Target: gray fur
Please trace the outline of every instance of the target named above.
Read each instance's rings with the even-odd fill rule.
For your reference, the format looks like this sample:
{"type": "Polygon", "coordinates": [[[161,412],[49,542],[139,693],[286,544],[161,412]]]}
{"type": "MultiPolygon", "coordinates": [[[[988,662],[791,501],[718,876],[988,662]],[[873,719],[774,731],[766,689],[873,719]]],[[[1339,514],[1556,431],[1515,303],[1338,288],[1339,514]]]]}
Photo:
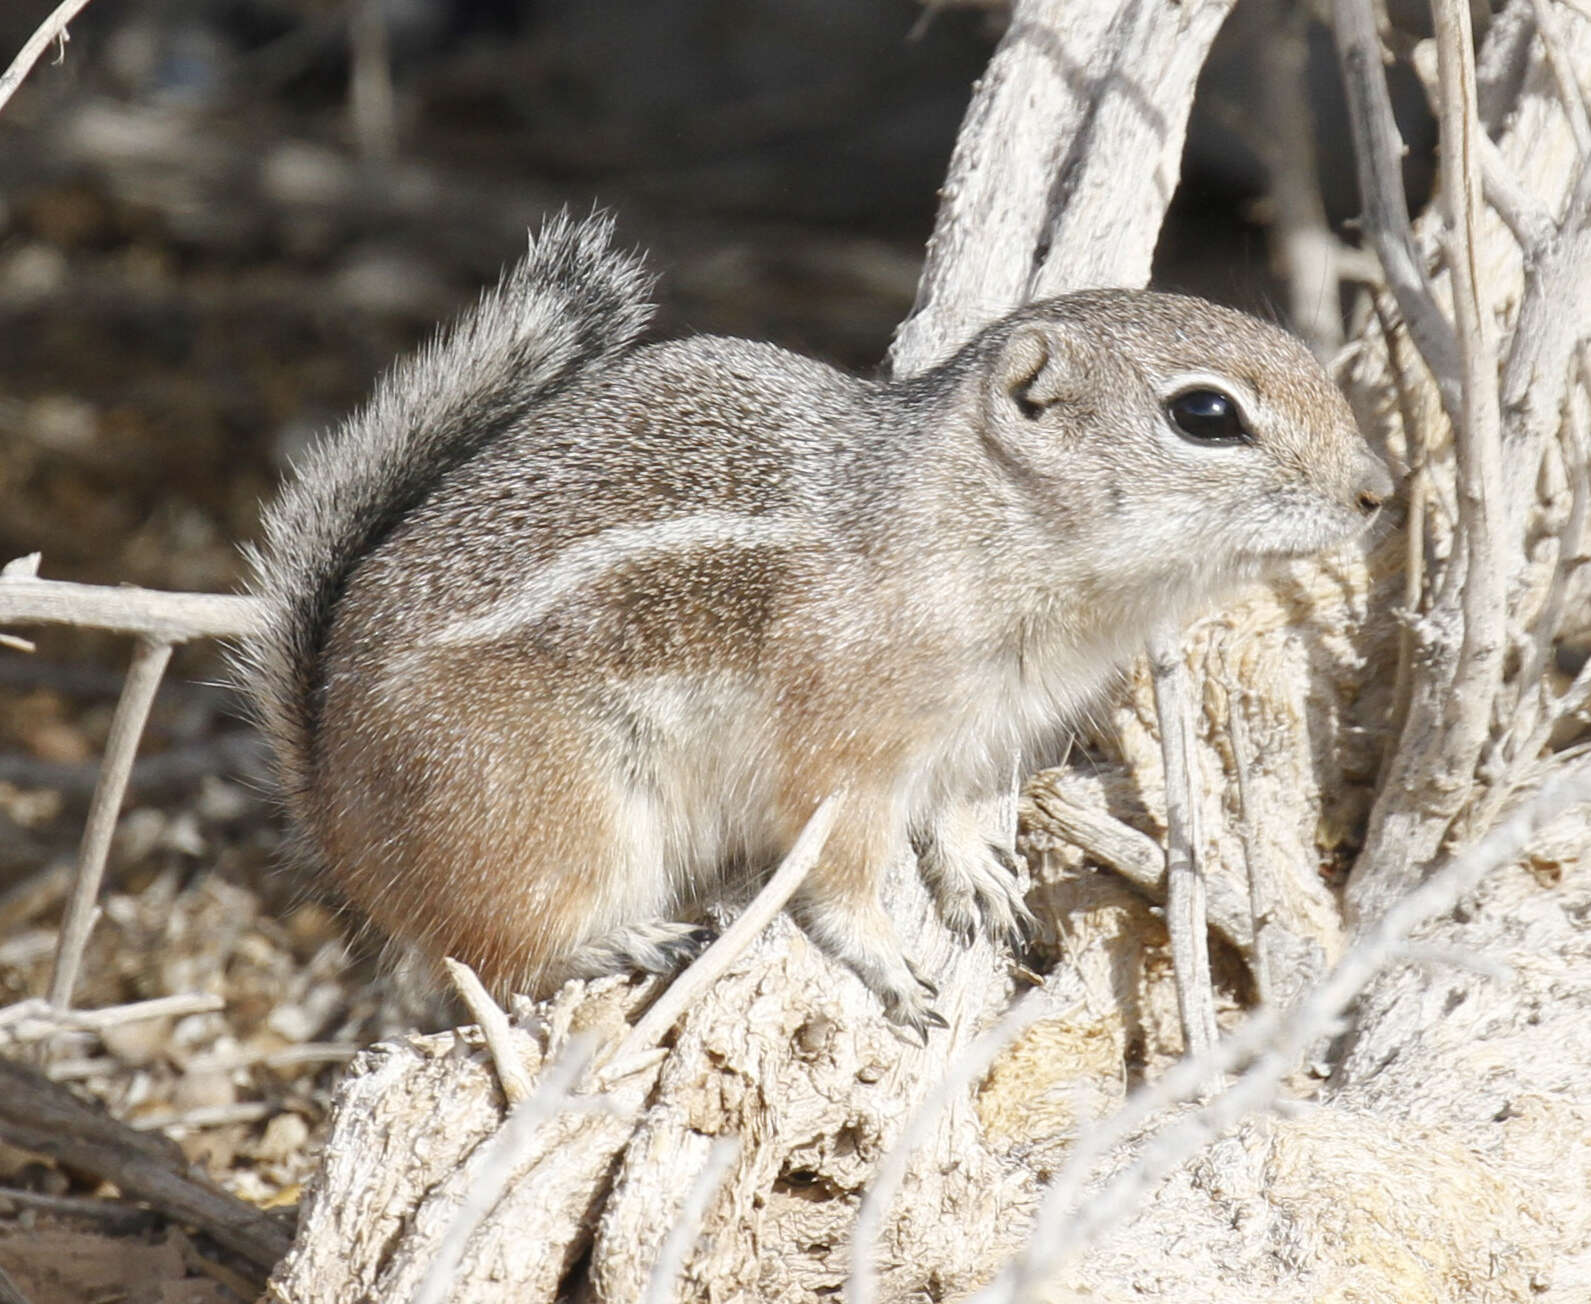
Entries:
{"type": "Polygon", "coordinates": [[[281,791],[290,802],[307,787],[315,726],[318,658],[331,614],[350,568],[433,489],[438,480],[583,371],[598,368],[633,343],[650,322],[652,281],[639,258],[611,250],[612,219],[601,215],[579,224],[563,212],[531,239],[529,252],[469,314],[381,378],[369,403],[308,453],[262,521],[262,543],[248,552],[253,591],[271,606],[263,634],[243,646],[236,664],[259,723],[274,745],[281,791]]]}
{"type": "Polygon", "coordinates": [[[990,326],[941,368],[905,383],[867,383],[768,345],[707,337],[640,346],[648,283],[635,259],[608,251],[609,224],[556,222],[537,238],[527,259],[440,343],[396,368],[370,403],[304,464],[270,512],[255,572],[272,619],[242,661],[294,815],[312,852],[379,924],[476,965],[491,982],[535,991],[596,964],[665,963],[653,924],[714,890],[726,866],[771,864],[828,792],[848,794],[826,852],[794,907],[815,940],[849,963],[897,1020],[925,1031],[936,1019],[877,899],[881,873],[914,837],[945,921],[1005,937],[1027,922],[1008,875],[965,817],[965,803],[997,782],[1013,749],[1035,754],[1094,698],[1157,620],[1189,616],[1237,582],[1358,533],[1391,487],[1328,378],[1294,339],[1202,300],[1105,290],[1035,304],[990,326]],[[1178,435],[1165,402],[1191,385],[1231,393],[1254,437],[1228,448],[1178,435]]]}

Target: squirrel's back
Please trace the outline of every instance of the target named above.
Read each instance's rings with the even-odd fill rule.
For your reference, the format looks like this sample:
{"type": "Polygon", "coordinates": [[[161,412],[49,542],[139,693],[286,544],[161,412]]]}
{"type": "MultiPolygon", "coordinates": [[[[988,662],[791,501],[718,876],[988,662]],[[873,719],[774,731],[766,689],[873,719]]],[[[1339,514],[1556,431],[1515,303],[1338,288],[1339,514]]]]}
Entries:
{"type": "Polygon", "coordinates": [[[235,670],[247,689],[254,716],[272,746],[279,792],[294,815],[309,784],[319,692],[317,668],[336,604],[351,570],[454,469],[512,428],[530,411],[585,373],[602,367],[633,346],[652,318],[652,280],[639,256],[612,248],[613,220],[602,214],[577,222],[564,212],[531,237],[528,254],[467,314],[381,377],[370,401],[305,455],[262,520],[262,542],[248,553],[252,591],[266,603],[262,629],[237,653],[235,670]]]}

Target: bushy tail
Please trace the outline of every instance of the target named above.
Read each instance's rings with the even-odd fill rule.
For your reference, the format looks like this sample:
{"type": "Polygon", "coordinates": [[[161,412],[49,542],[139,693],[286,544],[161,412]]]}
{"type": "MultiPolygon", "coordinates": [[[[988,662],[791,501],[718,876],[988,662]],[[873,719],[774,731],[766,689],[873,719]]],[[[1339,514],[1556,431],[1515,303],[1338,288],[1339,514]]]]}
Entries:
{"type": "Polygon", "coordinates": [[[306,454],[263,519],[263,540],[249,555],[253,591],[266,604],[262,628],[234,654],[234,670],[274,751],[280,792],[292,808],[307,785],[316,714],[317,667],[335,603],[352,567],[419,503],[445,472],[465,460],[583,372],[600,367],[631,346],[652,317],[651,282],[640,257],[612,249],[613,220],[603,214],[575,222],[565,211],[532,236],[528,253],[471,311],[384,375],[369,402],[306,454]]]}

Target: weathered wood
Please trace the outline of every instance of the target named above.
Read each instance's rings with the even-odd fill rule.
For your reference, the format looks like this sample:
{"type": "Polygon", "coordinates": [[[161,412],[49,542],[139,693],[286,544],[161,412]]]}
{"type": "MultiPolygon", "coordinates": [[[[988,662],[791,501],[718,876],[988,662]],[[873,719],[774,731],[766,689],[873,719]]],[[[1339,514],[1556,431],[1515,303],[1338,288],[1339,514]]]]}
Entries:
{"type": "Polygon", "coordinates": [[[270,1269],[285,1253],[291,1239],[279,1224],[257,1209],[190,1173],[182,1151],[166,1139],[131,1129],[79,1100],[74,1094],[25,1065],[0,1058],[0,1140],[112,1182],[128,1197],[145,1200],[170,1218],[197,1227],[262,1270],[270,1269]]]}
{"type": "Polygon", "coordinates": [[[983,325],[1024,302],[1079,288],[1146,285],[1160,225],[1176,187],[1194,83],[1232,0],[1186,0],[1178,4],[1017,0],[1009,27],[974,93],[951,160],[914,310],[898,329],[888,362],[895,375],[912,375],[944,359],[983,325]]]}

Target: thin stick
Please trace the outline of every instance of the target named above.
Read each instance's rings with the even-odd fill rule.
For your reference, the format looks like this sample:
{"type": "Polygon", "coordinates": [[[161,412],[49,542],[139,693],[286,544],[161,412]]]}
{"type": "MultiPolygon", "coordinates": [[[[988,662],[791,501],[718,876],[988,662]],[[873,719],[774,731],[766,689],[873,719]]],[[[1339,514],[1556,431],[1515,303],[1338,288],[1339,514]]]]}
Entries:
{"type": "Polygon", "coordinates": [[[182,1130],[200,1130],[258,1121],[279,1112],[279,1106],[266,1101],[244,1101],[227,1104],[199,1106],[186,1110],[165,1110],[141,1116],[129,1125],[136,1131],[144,1132],[182,1130]]]}
{"type": "Polygon", "coordinates": [[[1393,708],[1376,786],[1379,791],[1393,760],[1412,705],[1416,644],[1415,622],[1420,616],[1425,590],[1426,517],[1430,488],[1429,452],[1424,424],[1416,410],[1410,385],[1412,359],[1408,358],[1410,347],[1406,331],[1399,328],[1394,302],[1382,290],[1369,296],[1386,348],[1396,390],[1400,422],[1405,438],[1407,518],[1404,529],[1405,555],[1403,609],[1400,625],[1398,660],[1394,679],[1393,708]]]}
{"type": "Polygon", "coordinates": [[[986,1304],[1028,1298],[1174,1167],[1248,1113],[1272,1105],[1287,1074],[1382,968],[1398,959],[1404,940],[1413,929],[1450,909],[1492,870],[1517,860],[1537,832],[1570,807],[1591,800],[1591,765],[1580,765],[1550,781],[1496,829],[1458,856],[1450,859],[1367,928],[1326,978],[1280,1017],[1274,1009],[1262,1010],[1211,1052],[1177,1062],[1159,1081],[1138,1091],[1119,1111],[1082,1134],[1063,1171],[1041,1200],[1025,1249],[972,1302],[986,1304]],[[1247,1071],[1197,1113],[1165,1130],[1146,1147],[1139,1161],[1082,1204],[1077,1201],[1096,1162],[1161,1110],[1197,1095],[1214,1075],[1228,1072],[1252,1059],[1247,1071]]]}
{"type": "MultiPolygon", "coordinates": [[[[1588,466],[1572,414],[1565,413],[1564,440],[1560,445],[1571,494],[1571,507],[1559,536],[1559,552],[1547,596],[1532,625],[1529,650],[1516,674],[1516,709],[1524,704],[1527,695],[1536,696],[1541,687],[1540,681],[1552,656],[1563,622],[1571,582],[1583,560],[1577,553],[1585,538],[1591,487],[1588,483],[1588,466]]],[[[1502,743],[1515,744],[1518,738],[1505,737],[1502,743]]],[[[1508,760],[1516,759],[1511,749],[1506,755],[1508,760]]]]}
{"type": "MultiPolygon", "coordinates": [[[[1490,819],[1523,780],[1526,769],[1535,762],[1551,741],[1552,734],[1563,720],[1581,710],[1591,698],[1591,660],[1587,660],[1569,686],[1553,703],[1528,740],[1513,752],[1507,772],[1487,795],[1481,813],[1482,818],[1490,819]]],[[[1477,827],[1485,826],[1477,819],[1477,827]]]]}
{"type": "Polygon", "coordinates": [[[508,1016],[491,996],[473,970],[467,965],[448,956],[443,963],[453,985],[480,1027],[509,1107],[513,1108],[529,1098],[533,1089],[533,1081],[526,1068],[508,1016]]]}
{"type": "Polygon", "coordinates": [[[35,31],[0,78],[0,110],[4,107],[28,73],[50,44],[59,39],[63,42],[68,39],[67,26],[89,0],[64,0],[35,31]]]}
{"type": "Polygon", "coordinates": [[[0,625],[65,624],[103,629],[138,636],[155,642],[180,643],[199,638],[230,638],[251,634],[259,625],[263,609],[258,599],[242,596],[167,592],[127,586],[98,586],[9,575],[0,577],[0,625]]]}
{"type": "Polygon", "coordinates": [[[840,807],[840,794],[831,795],[819,805],[776,873],[748,907],[686,971],[676,979],[633,1028],[609,1063],[621,1064],[641,1052],[656,1046],[703,991],[712,984],[778,914],[817,862],[840,807]]]}
{"type": "Polygon", "coordinates": [[[259,1268],[270,1271],[292,1244],[289,1231],[261,1211],[201,1179],[189,1175],[189,1163],[181,1150],[164,1137],[137,1132],[78,1099],[69,1089],[51,1082],[37,1070],[0,1056],[0,1139],[15,1147],[40,1154],[115,1184],[126,1198],[146,1201],[169,1219],[194,1225],[259,1268]]]}
{"type": "Polygon", "coordinates": [[[1445,408],[1457,425],[1461,404],[1459,353],[1453,327],[1438,306],[1416,248],[1401,176],[1402,141],[1394,119],[1370,0],[1334,0],[1333,27],[1348,106],[1364,212],[1363,221],[1407,326],[1432,372],[1445,408]]]}
{"type": "MultiPolygon", "coordinates": [[[[1536,257],[1556,234],[1556,227],[1550,213],[1524,185],[1491,137],[1483,130],[1476,142],[1480,155],[1484,197],[1509,229],[1528,261],[1536,257]]],[[[1433,116],[1440,114],[1440,94],[1438,87],[1437,54],[1433,43],[1422,42],[1415,47],[1410,62],[1420,82],[1433,116]]]]}
{"type": "Polygon", "coordinates": [[[1246,715],[1242,703],[1243,692],[1235,674],[1227,683],[1228,712],[1227,725],[1237,783],[1240,837],[1249,888],[1249,902],[1254,941],[1253,956],[1254,975],[1261,1003],[1272,1004],[1277,1000],[1276,972],[1277,945],[1275,912],[1279,894],[1269,857],[1264,854],[1254,816],[1255,806],[1249,764],[1253,751],[1246,715]]]}
{"type": "Polygon", "coordinates": [[[721,1136],[714,1141],[702,1170],[698,1173],[653,1265],[641,1304],[667,1304],[684,1265],[686,1255],[699,1238],[703,1220],[729,1169],[739,1156],[741,1146],[738,1136],[721,1136]]]}
{"type": "Polygon", "coordinates": [[[350,115],[359,152],[366,161],[376,163],[386,162],[396,155],[397,119],[393,86],[386,0],[354,0],[348,19],[351,62],[348,90],[350,115]]]}
{"type": "MultiPolygon", "coordinates": [[[[1080,802],[1043,774],[1031,781],[1026,791],[1028,827],[1059,835],[1077,847],[1088,859],[1112,870],[1147,899],[1164,905],[1166,889],[1166,857],[1163,848],[1147,835],[1100,808],[1080,802]]],[[[1219,878],[1206,883],[1209,925],[1246,958],[1252,957],[1254,941],[1248,903],[1219,878]]]]}
{"type": "Polygon", "coordinates": [[[96,1033],[132,1023],[218,1011],[225,1007],[224,997],[213,993],[185,993],[91,1010],[58,1009],[45,999],[25,1000],[0,1010],[0,1033],[19,1041],[33,1040],[65,1031],[96,1033]]]}
{"type": "Polygon", "coordinates": [[[31,1304],[29,1298],[23,1293],[14,1280],[4,1269],[0,1266],[0,1304],[31,1304]]]}
{"type": "Polygon", "coordinates": [[[13,1212],[5,1206],[43,1209],[52,1213],[110,1225],[106,1231],[125,1233],[148,1229],[159,1222],[159,1215],[154,1211],[129,1202],[89,1196],[67,1196],[51,1195],[7,1186],[0,1188],[0,1211],[13,1212]]]}
{"type": "Polygon", "coordinates": [[[1477,141],[1482,169],[1484,195],[1518,242],[1527,260],[1535,257],[1555,235],[1556,227],[1549,212],[1519,180],[1496,144],[1483,131],[1477,141]]]}
{"type": "Polygon", "coordinates": [[[1195,768],[1191,695],[1176,631],[1161,628],[1149,639],[1148,651],[1162,746],[1167,832],[1166,913],[1185,1048],[1189,1055],[1202,1055],[1216,1042],[1217,1030],[1208,948],[1205,881],[1201,861],[1200,804],[1192,788],[1195,768]]]}
{"type": "Polygon", "coordinates": [[[1310,98],[1297,92],[1307,75],[1310,12],[1300,0],[1278,0],[1272,4],[1266,56],[1257,68],[1267,124],[1255,137],[1263,152],[1275,214],[1269,234],[1275,262],[1283,272],[1287,285],[1289,322],[1324,363],[1338,353],[1343,335],[1338,257],[1341,246],[1328,223],[1320,190],[1320,176],[1310,98]]]}
{"type": "MultiPolygon", "coordinates": [[[[1503,518],[1497,496],[1502,492],[1501,425],[1497,355],[1492,338],[1493,316],[1478,263],[1482,201],[1477,139],[1483,132],[1478,120],[1472,38],[1467,0],[1434,0],[1432,6],[1438,56],[1441,161],[1451,237],[1448,259],[1462,372],[1462,411],[1455,429],[1459,523],[1467,550],[1459,605],[1463,614],[1463,638],[1448,716],[1449,754],[1469,762],[1455,779],[1466,780],[1488,732],[1504,646],[1506,594],[1499,542],[1503,518]]],[[[1460,581],[1459,567],[1452,566],[1444,578],[1444,589],[1460,581]]]]}
{"type": "Polygon", "coordinates": [[[63,922],[49,989],[49,1001],[58,1009],[69,1008],[92,922],[109,847],[143,728],[171,654],[171,643],[139,639],[112,722],[106,746],[100,781],[92,798],[77,863],[77,877],[63,922]]]}

